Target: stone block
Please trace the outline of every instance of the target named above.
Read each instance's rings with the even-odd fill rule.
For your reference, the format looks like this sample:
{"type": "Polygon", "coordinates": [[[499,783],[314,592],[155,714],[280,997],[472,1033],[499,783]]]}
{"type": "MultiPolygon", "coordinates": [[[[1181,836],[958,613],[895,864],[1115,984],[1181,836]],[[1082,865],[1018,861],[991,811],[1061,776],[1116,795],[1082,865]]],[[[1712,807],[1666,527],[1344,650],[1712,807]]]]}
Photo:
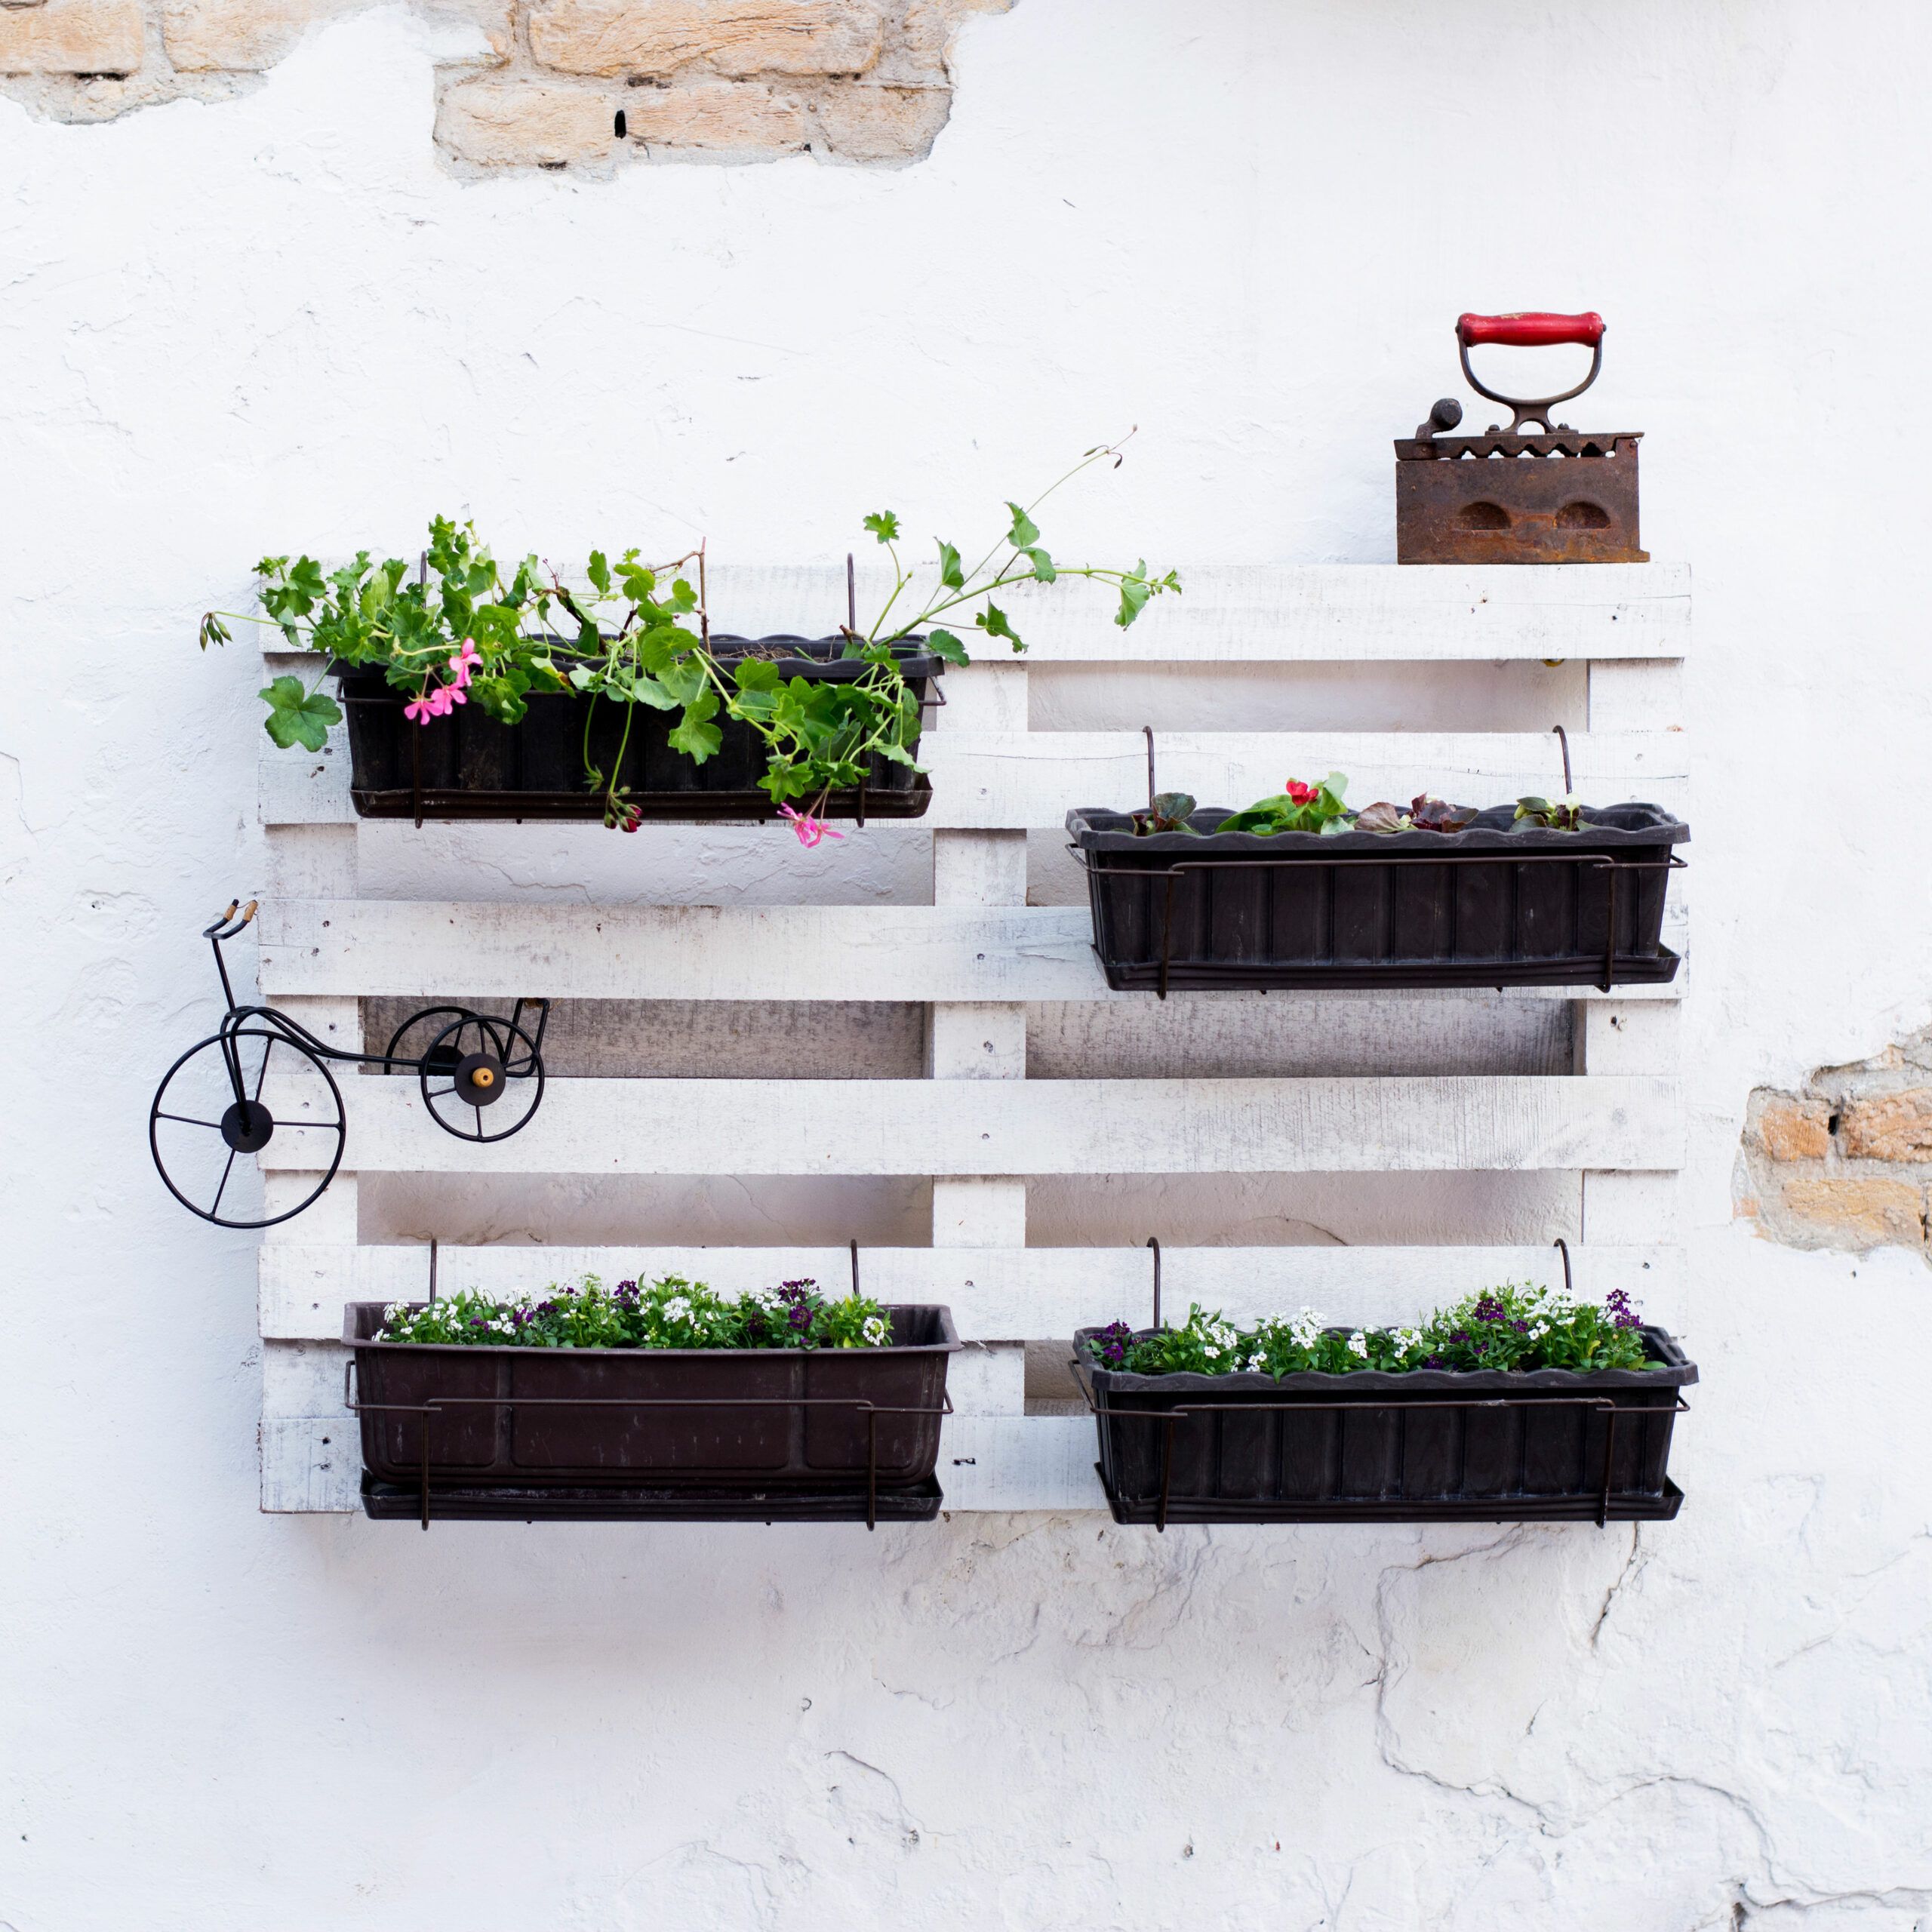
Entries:
{"type": "Polygon", "coordinates": [[[745,156],[802,152],[808,143],[811,127],[801,103],[761,84],[715,82],[669,88],[632,89],[626,100],[628,135],[650,149],[745,156]]]}
{"type": "Polygon", "coordinates": [[[1782,1190],[1784,1208],[1806,1232],[1828,1238],[1834,1245],[1861,1250],[1887,1244],[1923,1247],[1925,1238],[1921,1197],[1915,1185],[1889,1178],[1807,1176],[1786,1179],[1782,1190]]]}
{"type": "Polygon", "coordinates": [[[551,165],[605,159],[615,143],[614,115],[617,103],[596,91],[551,87],[535,82],[493,80],[467,82],[448,90],[439,103],[435,139],[454,154],[482,165],[551,165]]]}
{"type": "Polygon", "coordinates": [[[530,15],[531,50],[539,63],[557,71],[580,74],[663,75],[701,63],[723,77],[742,78],[760,75],[856,74],[871,69],[878,57],[882,38],[881,21],[874,7],[851,0],[552,0],[530,15]]]}
{"type": "Polygon", "coordinates": [[[144,51],[144,22],[141,8],[133,0],[44,0],[43,5],[0,8],[0,74],[129,74],[141,68],[144,51]]]}
{"type": "Polygon", "coordinates": [[[1758,1137],[1766,1152],[1775,1161],[1788,1162],[1823,1158],[1830,1149],[1829,1108],[1827,1103],[1775,1098],[1766,1104],[1756,1123],[1758,1137]]]}
{"type": "Polygon", "coordinates": [[[832,153],[846,160],[872,162],[909,162],[924,158],[950,115],[950,89],[854,84],[828,87],[820,94],[815,103],[820,125],[832,153]]]}
{"type": "Polygon", "coordinates": [[[1932,1162],[1932,1088],[1920,1087],[1854,1100],[1844,1107],[1841,1124],[1841,1149],[1847,1158],[1905,1162],[1932,1162]]]}
{"type": "Polygon", "coordinates": [[[170,61],[179,72],[257,72],[274,66],[291,51],[305,28],[317,18],[335,11],[331,6],[310,5],[309,0],[171,0],[162,10],[162,35],[170,61]]]}

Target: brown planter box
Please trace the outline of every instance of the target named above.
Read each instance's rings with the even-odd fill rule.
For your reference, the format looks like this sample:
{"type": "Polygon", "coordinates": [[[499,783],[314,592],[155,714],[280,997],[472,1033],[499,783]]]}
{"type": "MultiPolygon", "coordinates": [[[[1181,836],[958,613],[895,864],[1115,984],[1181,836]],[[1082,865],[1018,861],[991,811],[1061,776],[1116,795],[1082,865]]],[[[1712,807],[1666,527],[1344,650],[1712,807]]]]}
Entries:
{"type": "MultiPolygon", "coordinates": [[[[521,723],[505,726],[470,703],[424,726],[404,716],[408,694],[390,685],[383,669],[337,663],[332,666],[347,717],[354,808],[361,817],[423,820],[603,820],[605,795],[584,785],[586,703],[572,694],[535,694],[521,723]]],[[[590,717],[589,760],[630,793],[629,801],[647,823],[777,818],[780,808],[756,784],[768,766],[764,743],[749,725],[718,715],[721,749],[700,765],[669,745],[678,714],[603,700],[590,717]]],[[[931,797],[930,782],[909,767],[875,756],[864,787],[832,793],[820,816],[833,818],[910,818],[924,815],[931,797]]],[[[775,637],[752,641],[719,635],[712,640],[723,663],[734,645],[771,657],[781,677],[849,682],[869,669],[863,660],[841,658],[842,639],[775,637]]],[[[920,650],[917,638],[895,648],[902,673],[921,704],[934,702],[945,661],[920,650]]]]}
{"type": "Polygon", "coordinates": [[[1327,1373],[1144,1375],[1100,1367],[1094,1352],[1099,1328],[1076,1336],[1076,1367],[1088,1381],[1099,1429],[1100,1472],[1115,1520],[1123,1523],[1272,1523],[1460,1521],[1632,1521],[1674,1518],[1683,1499],[1666,1471],[1682,1388],[1698,1380],[1697,1369],[1663,1330],[1641,1331],[1655,1367],[1639,1371],[1430,1371],[1327,1373]]]}
{"type": "Polygon", "coordinates": [[[581,1349],[374,1342],[386,1304],[358,1302],[346,1307],[343,1340],[353,1351],[368,1506],[374,1515],[654,1516],[736,1518],[936,1515],[940,1496],[934,1479],[949,1354],[961,1346],[948,1309],[940,1305],[888,1306],[894,1341],[880,1349],[700,1350],[581,1349]]]}
{"type": "Polygon", "coordinates": [[[1202,808],[1192,816],[1199,834],[1135,835],[1130,814],[1090,807],[1068,813],[1066,826],[1088,875],[1096,949],[1111,988],[1156,991],[1318,987],[1391,988],[1663,983],[1675,977],[1679,958],[1660,943],[1669,872],[1689,829],[1654,804],[1630,804],[1587,810],[1585,828],[1572,833],[1514,825],[1514,805],[1489,808],[1460,832],[1224,833],[1215,829],[1230,813],[1202,808]]]}

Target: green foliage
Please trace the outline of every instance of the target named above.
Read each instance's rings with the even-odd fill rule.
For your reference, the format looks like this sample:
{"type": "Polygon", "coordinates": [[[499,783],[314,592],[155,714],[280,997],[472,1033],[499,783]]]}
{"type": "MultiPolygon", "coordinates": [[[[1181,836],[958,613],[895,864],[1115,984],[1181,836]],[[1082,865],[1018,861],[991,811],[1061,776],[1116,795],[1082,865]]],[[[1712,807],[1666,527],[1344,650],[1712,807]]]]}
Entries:
{"type": "Polygon", "coordinates": [[[258,694],[269,706],[263,727],[277,746],[286,749],[298,743],[311,752],[320,752],[325,743],[328,728],[341,721],[343,714],[335,700],[321,692],[307,691],[298,678],[286,675],[279,676],[258,694]]]}
{"type": "Polygon", "coordinates": [[[1583,804],[1572,795],[1555,802],[1537,796],[1522,797],[1517,801],[1514,823],[1526,822],[1543,829],[1566,832],[1581,831],[1584,826],[1583,804]]]}
{"type": "Polygon", "coordinates": [[[1604,1305],[1577,1303],[1561,1293],[1527,1285],[1504,1284],[1431,1315],[1421,1326],[1348,1329],[1330,1325],[1312,1309],[1266,1318],[1243,1329],[1194,1304],[1185,1323],[1141,1334],[1118,1321],[1086,1345],[1100,1365],[1144,1374],[1263,1373],[1274,1377],[1307,1371],[1344,1374],[1368,1368],[1399,1373],[1419,1370],[1641,1370],[1655,1365],[1642,1337],[1641,1319],[1622,1291],[1614,1291],[1604,1305]]]}
{"type": "Polygon", "coordinates": [[[1193,795],[1183,792],[1168,792],[1155,795],[1147,809],[1131,814],[1134,832],[1146,836],[1161,832],[1173,832],[1198,835],[1195,828],[1189,822],[1197,806],[1193,795]]]}
{"type": "Polygon", "coordinates": [[[891,1320],[876,1301],[854,1294],[828,1300],[808,1279],[731,1297],[671,1275],[647,1284],[624,1280],[609,1291],[592,1275],[580,1286],[552,1286],[512,1301],[466,1291],[423,1305],[389,1304],[377,1340],[405,1343],[570,1349],[730,1349],[881,1347],[892,1343],[891,1320]]]}
{"type": "MultiPolygon", "coordinates": [[[[508,725],[523,719],[532,693],[571,694],[585,701],[586,782],[604,797],[605,823],[635,829],[636,814],[619,783],[622,749],[608,776],[589,758],[591,717],[600,700],[678,714],[668,737],[672,748],[700,764],[720,752],[727,718],[749,726],[765,741],[768,768],[758,782],[774,802],[823,801],[829,791],[857,786],[878,759],[914,767],[921,712],[899,664],[935,617],[970,609],[976,629],[1020,651],[1026,645],[994,594],[1011,585],[1083,577],[1115,586],[1123,600],[1117,622],[1129,623],[1154,594],[1180,589],[1177,576],[1057,564],[1039,543],[1035,513],[1044,497],[1029,506],[1008,502],[1004,538],[970,571],[955,546],[937,540],[937,585],[923,602],[906,595],[914,580],[899,564],[900,518],[891,510],[868,514],[863,525],[892,555],[895,585],[869,632],[848,633],[844,657],[865,661],[859,676],[839,683],[803,676],[783,681],[769,663],[722,659],[712,650],[701,594],[681,572],[699,553],[653,565],[636,549],[590,551],[580,577],[570,583],[533,555],[502,564],[467,525],[435,517],[420,572],[397,558],[377,563],[367,550],[330,573],[309,556],[267,555],[257,566],[264,619],[290,642],[348,666],[379,666],[410,701],[409,715],[423,726],[448,715],[460,699],[508,725]]],[[[317,749],[340,714],[333,700],[284,676],[264,690],[269,733],[278,745],[317,749]]],[[[955,630],[938,624],[922,641],[946,663],[966,665],[969,654],[955,630]]],[[[201,620],[200,645],[229,641],[228,613],[210,612],[201,620]]],[[[1113,445],[1089,453],[1054,489],[1093,463],[1120,454],[1113,445]]]]}
{"type": "Polygon", "coordinates": [[[1329,835],[1349,830],[1348,810],[1342,797],[1348,781],[1343,774],[1332,771],[1325,779],[1310,786],[1291,778],[1284,792],[1262,800],[1223,820],[1218,829],[1225,832],[1247,832],[1266,835],[1297,831],[1329,835]]]}

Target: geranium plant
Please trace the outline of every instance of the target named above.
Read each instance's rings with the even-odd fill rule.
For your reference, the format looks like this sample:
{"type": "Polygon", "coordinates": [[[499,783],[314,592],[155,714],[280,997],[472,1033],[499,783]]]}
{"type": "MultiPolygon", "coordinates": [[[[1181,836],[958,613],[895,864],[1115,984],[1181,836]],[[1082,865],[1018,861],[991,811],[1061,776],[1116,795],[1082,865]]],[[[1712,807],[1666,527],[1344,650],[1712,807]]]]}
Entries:
{"type": "Polygon", "coordinates": [[[1367,1369],[1399,1372],[1420,1370],[1644,1369],[1653,1365],[1641,1335],[1641,1319],[1623,1291],[1614,1291],[1603,1305],[1581,1303],[1538,1287],[1505,1284],[1432,1314],[1419,1327],[1347,1328],[1331,1326],[1312,1310],[1269,1317],[1244,1329],[1193,1305],[1186,1322],[1143,1334],[1117,1320],[1089,1345],[1100,1366],[1143,1374],[1265,1373],[1275,1378],[1304,1370],[1343,1374],[1367,1369]]]}
{"type": "MultiPolygon", "coordinates": [[[[863,525],[891,557],[894,584],[869,629],[844,629],[842,655],[868,667],[849,681],[783,677],[769,660],[713,648],[703,548],[662,563],[647,562],[641,550],[595,551],[571,580],[534,555],[500,563],[469,525],[436,517],[417,578],[400,558],[377,563],[367,550],[331,573],[312,557],[268,556],[257,565],[265,618],[210,611],[199,629],[202,647],[229,640],[231,620],[278,626],[291,645],[346,665],[382,666],[390,685],[408,694],[409,719],[426,727],[471,702],[504,724],[518,724],[535,693],[572,694],[584,700],[585,783],[604,797],[605,824],[635,830],[639,815],[617,779],[637,705],[678,715],[669,743],[700,765],[720,749],[723,719],[746,724],[764,741],[768,762],[759,783],[808,846],[828,833],[817,817],[830,792],[861,783],[875,757],[915,768],[920,710],[897,660],[911,646],[959,666],[969,661],[956,624],[1023,651],[1025,644],[995,594],[1014,586],[1081,577],[1106,585],[1118,595],[1115,623],[1129,626],[1152,597],[1180,589],[1175,572],[1058,562],[1043,545],[1035,514],[1045,499],[1091,465],[1123,460],[1117,445],[1094,449],[1031,503],[1008,503],[1004,533],[970,570],[955,544],[936,538],[936,561],[923,574],[902,561],[900,519],[890,510],[866,515],[863,525]],[[589,758],[591,719],[601,700],[626,706],[617,758],[608,776],[589,758]]],[[[263,689],[268,733],[278,746],[318,750],[341,711],[320,683],[283,675],[263,689]]]]}
{"type": "Polygon", "coordinates": [[[626,1279],[609,1290],[593,1275],[578,1285],[555,1285],[512,1301],[464,1291],[421,1306],[391,1303],[374,1340],[386,1342],[574,1349],[716,1349],[872,1348],[890,1344],[892,1322],[876,1300],[855,1294],[828,1300],[808,1278],[734,1297],[672,1275],[645,1284],[626,1279]]]}
{"type": "MultiPolygon", "coordinates": [[[[1469,828],[1480,814],[1475,808],[1451,804],[1428,792],[1417,795],[1406,808],[1384,800],[1355,811],[1345,804],[1346,774],[1334,771],[1312,784],[1289,778],[1283,791],[1223,817],[1216,831],[1272,835],[1290,831],[1334,835],[1350,831],[1383,833],[1413,831],[1448,834],[1469,828]]],[[[1197,808],[1194,796],[1181,792],[1157,794],[1146,809],[1130,814],[1134,832],[1142,836],[1163,832],[1199,835],[1191,819],[1197,808]]],[[[1573,795],[1555,802],[1532,796],[1518,799],[1513,823],[1527,823],[1542,829],[1574,832],[1584,829],[1583,807],[1573,795]]]]}

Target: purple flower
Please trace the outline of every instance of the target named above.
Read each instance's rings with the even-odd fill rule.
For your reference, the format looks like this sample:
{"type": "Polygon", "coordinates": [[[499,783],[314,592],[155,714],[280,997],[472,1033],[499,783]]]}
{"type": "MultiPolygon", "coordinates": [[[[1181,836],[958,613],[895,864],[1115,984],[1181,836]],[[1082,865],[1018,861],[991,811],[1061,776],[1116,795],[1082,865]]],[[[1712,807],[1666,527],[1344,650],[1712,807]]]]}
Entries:
{"type": "Polygon", "coordinates": [[[811,1327],[813,1318],[812,1311],[801,1302],[794,1305],[789,1311],[788,1318],[790,1326],[795,1331],[802,1333],[811,1327]]]}
{"type": "Polygon", "coordinates": [[[1520,1334],[1527,1334],[1528,1328],[1528,1324],[1526,1320],[1517,1318],[1511,1324],[1515,1331],[1520,1334]]]}
{"type": "Polygon", "coordinates": [[[1422,1366],[1426,1368],[1441,1368],[1446,1366],[1444,1359],[1440,1354],[1432,1354],[1425,1358],[1422,1366]]]}
{"type": "Polygon", "coordinates": [[[1620,1289],[1613,1290],[1607,1299],[1606,1306],[1613,1318],[1614,1325],[1620,1328],[1629,1328],[1641,1326],[1641,1318],[1632,1305],[1626,1292],[1620,1289]]]}
{"type": "Polygon", "coordinates": [[[1505,1317],[1506,1312],[1501,1301],[1492,1295],[1486,1294],[1478,1300],[1472,1311],[1472,1319],[1478,1321],[1487,1322],[1501,1321],[1505,1317]]]}

